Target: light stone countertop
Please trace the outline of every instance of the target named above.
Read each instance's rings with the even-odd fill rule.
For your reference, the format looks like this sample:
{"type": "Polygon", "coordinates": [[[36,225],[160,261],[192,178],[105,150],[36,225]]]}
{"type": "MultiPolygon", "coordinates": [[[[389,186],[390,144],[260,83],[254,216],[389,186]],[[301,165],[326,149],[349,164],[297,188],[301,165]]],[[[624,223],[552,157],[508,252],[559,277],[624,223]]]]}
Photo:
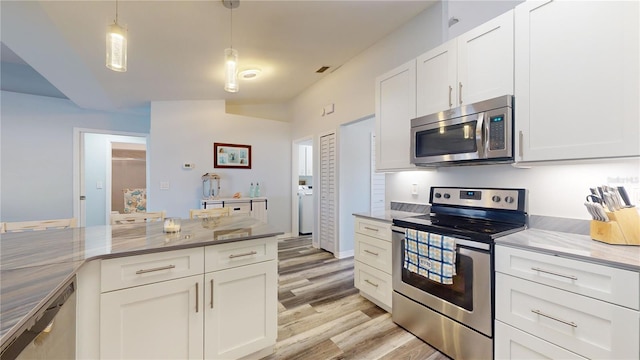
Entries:
{"type": "Polygon", "coordinates": [[[355,216],[369,218],[374,220],[387,222],[390,223],[395,219],[405,218],[414,216],[423,215],[423,213],[419,213],[411,212],[396,210],[385,210],[384,212],[380,211],[381,212],[368,212],[354,213],[353,215],[355,216]]]}
{"type": "Polygon", "coordinates": [[[633,271],[640,272],[640,246],[620,245],[615,245],[593,240],[588,235],[584,235],[531,228],[496,239],[496,244],[540,252],[552,255],[590,262],[633,271]]]}
{"type": "Polygon", "coordinates": [[[86,262],[92,260],[127,256],[205,246],[282,235],[267,224],[248,216],[231,216],[217,218],[207,221],[182,219],[181,224],[181,232],[173,234],[163,233],[163,222],[51,230],[1,234],[0,242],[0,335],[2,348],[28,326],[35,314],[48,303],[56,292],[72,281],[78,269],[86,262]]]}

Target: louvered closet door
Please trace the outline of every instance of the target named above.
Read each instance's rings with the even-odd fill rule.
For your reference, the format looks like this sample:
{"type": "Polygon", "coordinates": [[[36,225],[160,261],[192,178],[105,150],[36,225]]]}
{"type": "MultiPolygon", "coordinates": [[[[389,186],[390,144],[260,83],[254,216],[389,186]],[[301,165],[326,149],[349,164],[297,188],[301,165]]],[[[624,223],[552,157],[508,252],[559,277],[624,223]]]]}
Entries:
{"type": "Polygon", "coordinates": [[[334,133],[320,137],[320,209],[319,240],[321,248],[333,253],[335,252],[336,230],[336,204],[337,200],[336,183],[336,135],[334,133]]]}

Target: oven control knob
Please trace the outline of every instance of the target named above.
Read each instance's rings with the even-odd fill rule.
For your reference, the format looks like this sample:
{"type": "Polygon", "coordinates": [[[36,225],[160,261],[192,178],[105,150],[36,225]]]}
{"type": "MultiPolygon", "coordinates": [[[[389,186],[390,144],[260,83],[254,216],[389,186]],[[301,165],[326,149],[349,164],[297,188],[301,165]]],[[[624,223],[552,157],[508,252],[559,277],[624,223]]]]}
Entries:
{"type": "Polygon", "coordinates": [[[452,196],[450,194],[446,193],[443,195],[445,199],[448,199],[452,196]]]}
{"type": "Polygon", "coordinates": [[[506,202],[510,204],[514,202],[515,201],[514,197],[510,196],[506,196],[505,199],[506,202]]]}
{"type": "Polygon", "coordinates": [[[434,195],[436,198],[440,198],[443,196],[439,193],[435,193],[434,195]]]}
{"type": "Polygon", "coordinates": [[[497,203],[501,201],[501,197],[497,195],[494,195],[492,198],[493,201],[497,203]]]}

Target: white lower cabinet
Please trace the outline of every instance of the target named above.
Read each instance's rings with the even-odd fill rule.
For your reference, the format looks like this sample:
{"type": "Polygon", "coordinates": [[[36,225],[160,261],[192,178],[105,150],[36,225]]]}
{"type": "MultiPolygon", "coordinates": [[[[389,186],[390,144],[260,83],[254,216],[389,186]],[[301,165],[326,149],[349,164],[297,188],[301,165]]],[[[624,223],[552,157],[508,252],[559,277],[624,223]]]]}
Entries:
{"type": "Polygon", "coordinates": [[[551,343],[543,340],[511,326],[505,324],[496,320],[495,327],[495,338],[501,340],[495,344],[495,360],[506,359],[561,359],[572,360],[587,359],[576,354],[551,343]]]}
{"type": "Polygon", "coordinates": [[[236,359],[259,351],[276,343],[277,334],[277,265],[275,261],[269,261],[205,274],[205,319],[204,323],[205,353],[205,359],[236,359]]]}
{"type": "Polygon", "coordinates": [[[638,273],[629,270],[613,269],[600,265],[519,249],[497,245],[496,249],[495,324],[495,357],[499,359],[566,358],[637,359],[640,355],[640,347],[637,340],[640,332],[640,321],[638,281],[638,273]],[[626,282],[627,286],[618,286],[626,282]]]}
{"type": "Polygon", "coordinates": [[[120,290],[102,294],[100,302],[100,358],[105,359],[203,359],[203,338],[202,333],[203,319],[202,304],[199,300],[202,287],[202,274],[190,277],[162,282],[120,290]]]}
{"type": "Polygon", "coordinates": [[[373,302],[388,312],[392,310],[392,280],[391,229],[391,223],[376,220],[368,218],[356,217],[355,220],[354,283],[356,288],[360,289],[360,294],[373,302]]]}
{"type": "MultiPolygon", "coordinates": [[[[265,238],[190,249],[106,260],[102,261],[102,271],[121,272],[127,269],[133,269],[117,289],[112,290],[110,286],[103,288],[99,297],[100,314],[99,321],[99,354],[102,359],[239,359],[253,354],[258,358],[271,354],[277,338],[277,238],[265,238]],[[178,266],[176,260],[189,259],[190,266],[178,266]],[[197,275],[178,277],[195,271],[197,275]],[[134,275],[142,278],[130,280],[134,275]],[[146,276],[149,282],[142,280],[146,276]]],[[[80,346],[81,354],[92,354],[93,349],[80,346]]]]}

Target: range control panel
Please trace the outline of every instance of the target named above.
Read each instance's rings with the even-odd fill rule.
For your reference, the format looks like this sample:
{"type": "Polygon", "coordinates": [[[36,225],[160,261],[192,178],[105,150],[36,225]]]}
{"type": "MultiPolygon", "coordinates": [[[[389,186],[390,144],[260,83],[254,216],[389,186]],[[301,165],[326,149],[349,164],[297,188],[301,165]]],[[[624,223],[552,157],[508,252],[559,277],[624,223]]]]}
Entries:
{"type": "Polygon", "coordinates": [[[526,189],[475,188],[442,187],[431,187],[430,202],[433,205],[443,205],[464,206],[480,208],[525,211],[526,189]]]}

